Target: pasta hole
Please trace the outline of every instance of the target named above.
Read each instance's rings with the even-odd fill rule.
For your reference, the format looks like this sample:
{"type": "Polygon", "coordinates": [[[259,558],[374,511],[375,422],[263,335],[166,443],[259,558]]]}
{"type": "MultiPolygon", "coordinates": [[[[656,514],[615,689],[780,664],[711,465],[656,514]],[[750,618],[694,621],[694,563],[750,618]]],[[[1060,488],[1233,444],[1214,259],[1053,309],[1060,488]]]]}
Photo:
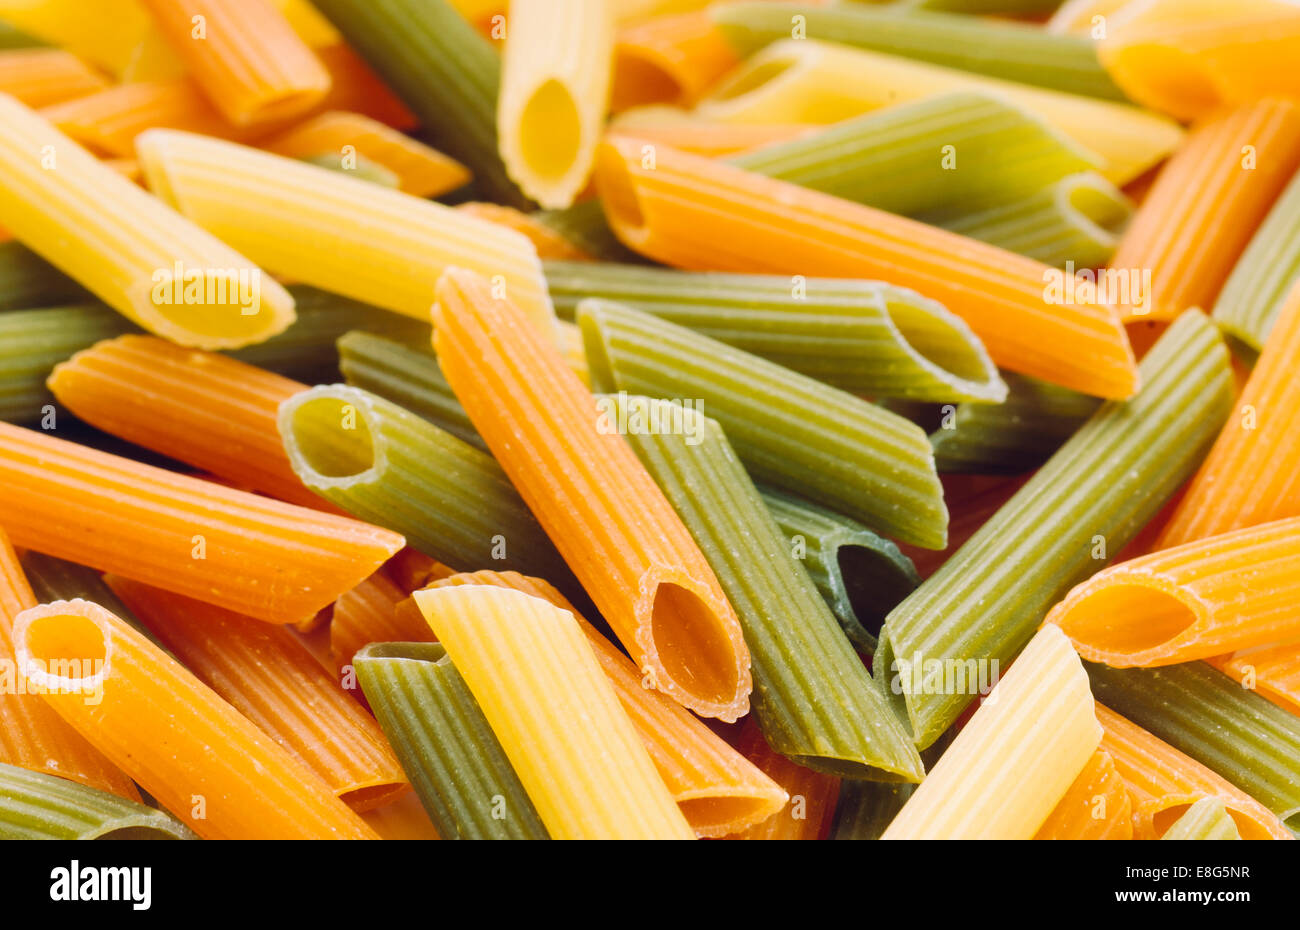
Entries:
{"type": "Polygon", "coordinates": [[[1134,654],[1155,648],[1169,641],[1194,624],[1197,618],[1195,611],[1176,596],[1161,590],[1141,584],[1113,584],[1097,588],[1078,606],[1061,617],[1062,630],[1076,640],[1113,653],[1134,654]]]}
{"type": "Polygon", "coordinates": [[[288,423],[292,450],[303,464],[323,478],[343,479],[357,477],[375,467],[376,459],[374,440],[363,408],[350,398],[325,395],[309,398],[296,407],[288,423]]]}
{"type": "Polygon", "coordinates": [[[902,573],[896,570],[878,555],[865,546],[841,545],[836,552],[836,560],[850,608],[863,627],[873,636],[878,637],[888,612],[911,591],[912,586],[902,573]]]}
{"type": "Polygon", "coordinates": [[[736,797],[702,797],[680,800],[678,805],[683,814],[693,827],[706,835],[713,835],[728,826],[753,820],[757,814],[768,809],[769,802],[762,798],[736,797]]]}
{"type": "Polygon", "coordinates": [[[577,158],[583,133],[577,106],[567,88],[559,80],[551,79],[538,88],[529,99],[520,117],[519,129],[522,158],[532,173],[548,180],[560,179],[570,170],[577,158]]]}
{"type": "Polygon", "coordinates": [[[75,614],[53,614],[34,619],[27,628],[25,638],[28,655],[43,664],[50,674],[73,679],[89,677],[97,672],[106,660],[108,652],[108,640],[100,626],[89,618],[75,614]]]}
{"type": "Polygon", "coordinates": [[[697,595],[676,584],[664,583],[657,588],[652,609],[651,631],[660,662],[671,679],[688,692],[710,702],[727,703],[733,699],[738,681],[733,645],[720,619],[697,595]]]}

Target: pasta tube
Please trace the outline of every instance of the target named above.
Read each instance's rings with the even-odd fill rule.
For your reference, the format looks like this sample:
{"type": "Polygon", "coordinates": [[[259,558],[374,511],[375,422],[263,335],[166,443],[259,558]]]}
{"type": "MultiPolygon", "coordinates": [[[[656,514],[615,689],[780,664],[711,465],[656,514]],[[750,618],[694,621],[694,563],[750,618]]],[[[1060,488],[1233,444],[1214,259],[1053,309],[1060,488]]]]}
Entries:
{"type": "Polygon", "coordinates": [[[814,771],[792,762],[768,746],[760,728],[747,720],[736,740],[736,748],[779,785],[790,798],[790,802],[763,821],[727,838],[735,840],[815,840],[823,838],[830,827],[841,785],[840,779],[832,775],[814,771]]]}
{"type": "Polygon", "coordinates": [[[693,104],[720,76],[740,62],[738,57],[707,15],[700,12],[687,12],[627,25],[617,31],[614,47],[611,107],[616,112],[630,107],[654,103],[693,104]]]}
{"type": "Polygon", "coordinates": [[[63,840],[120,839],[197,839],[194,833],[166,813],[124,798],[62,778],[0,763],[0,839],[59,839],[63,840]]]}
{"type": "Polygon", "coordinates": [[[41,108],[94,93],[107,87],[105,79],[73,54],[60,49],[46,48],[0,50],[0,93],[11,95],[22,103],[33,108],[41,108]]]}
{"type": "Polygon", "coordinates": [[[1133,839],[1132,804],[1125,784],[1109,754],[1103,750],[1097,750],[1033,838],[1041,840],[1058,840],[1105,839],[1124,840],[1133,839]]]}
{"type": "Polygon", "coordinates": [[[1216,798],[1205,798],[1192,805],[1160,839],[1167,840],[1240,840],[1241,836],[1235,824],[1229,815],[1222,801],[1216,798]]]}

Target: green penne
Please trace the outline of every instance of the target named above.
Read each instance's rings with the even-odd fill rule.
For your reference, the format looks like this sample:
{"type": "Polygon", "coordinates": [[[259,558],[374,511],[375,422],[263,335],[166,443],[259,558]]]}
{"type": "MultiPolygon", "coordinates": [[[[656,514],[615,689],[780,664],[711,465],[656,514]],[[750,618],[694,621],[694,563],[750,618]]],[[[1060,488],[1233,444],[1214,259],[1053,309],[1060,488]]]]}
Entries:
{"type": "Polygon", "coordinates": [[[1213,312],[1213,318],[1224,331],[1257,351],[1261,349],[1292,286],[1300,277],[1300,174],[1296,175],[1273,206],[1265,220],[1255,231],[1248,246],[1240,257],[1218,297],[1213,312]]]}
{"type": "Polygon", "coordinates": [[[410,546],[458,570],[513,570],[547,579],[567,593],[578,586],[551,542],[492,457],[387,400],[350,386],[319,386],[288,399],[279,408],[279,429],[295,473],[315,492],[363,520],[403,533],[410,546]]]}
{"type": "Polygon", "coordinates": [[[927,400],[977,400],[996,403],[1005,398],[1005,387],[985,349],[966,323],[935,302],[908,290],[877,282],[764,275],[686,272],[637,265],[551,261],[544,264],[548,287],[559,316],[574,319],[579,302],[589,297],[603,298],[643,311],[845,390],[869,395],[927,400]]]}
{"type": "Polygon", "coordinates": [[[710,16],[737,51],[745,56],[772,42],[791,37],[794,22],[800,25],[799,37],[828,41],[910,58],[1021,83],[1120,102],[1128,99],[1101,65],[1092,39],[1052,33],[1033,25],[950,14],[846,4],[827,6],[806,3],[730,2],[711,6],[710,16]]]}
{"type": "Polygon", "coordinates": [[[407,345],[365,332],[350,332],[338,340],[339,367],[348,384],[384,398],[425,419],[475,447],[486,451],[486,447],[442,373],[427,340],[423,346],[407,345]]]}
{"type": "Polygon", "coordinates": [[[1241,836],[1234,822],[1220,799],[1212,797],[1206,797],[1191,805],[1187,810],[1162,836],[1161,840],[1240,840],[1241,836]]]}
{"type": "Polygon", "coordinates": [[[1003,372],[1002,376],[1008,387],[1008,396],[1002,404],[963,404],[943,410],[939,427],[930,436],[938,471],[991,474],[1024,472],[1044,462],[1090,418],[1101,404],[1099,399],[1016,373],[1003,372]]]}
{"type": "Polygon", "coordinates": [[[1122,191],[1095,172],[1084,172],[1064,178],[1028,197],[936,223],[954,232],[983,241],[1037,260],[1047,265],[1071,270],[1104,266],[1111,258],[1122,232],[1134,213],[1134,207],[1122,191]]]}
{"type": "Polygon", "coordinates": [[[20,424],[36,422],[45,415],[56,401],[44,384],[54,366],[98,341],[138,330],[127,319],[102,304],[87,304],[0,313],[0,420],[20,424]]]}
{"type": "Polygon", "coordinates": [[[359,651],[354,660],[357,679],[379,723],[441,839],[550,839],[548,834],[476,700],[439,643],[372,643],[359,651]]]}
{"type": "Polygon", "coordinates": [[[92,301],[94,297],[72,279],[16,240],[0,244],[0,311],[20,310],[92,301]]]}
{"type": "Polygon", "coordinates": [[[770,488],[761,490],[764,502],[789,545],[789,551],[802,563],[849,639],[863,652],[873,652],[876,646],[876,635],[888,613],[920,584],[920,578],[911,560],[894,544],[851,519],[796,496],[770,488]]]}
{"type": "Polygon", "coordinates": [[[199,839],[190,829],[167,813],[67,779],[0,763],[0,840],[82,840],[99,839],[142,840],[199,839]]]}
{"type": "Polygon", "coordinates": [[[1108,402],[983,526],[887,618],[882,635],[898,662],[876,669],[876,675],[898,680],[918,745],[930,746],[956,719],[974,696],[953,677],[973,667],[993,679],[1028,641],[1050,607],[1075,585],[1100,570],[1130,541],[1199,465],[1229,414],[1235,394],[1228,353],[1215,328],[1200,311],[1188,311],[1175,322],[1141,362],[1142,389],[1132,400],[1108,402]]]}
{"type": "Polygon", "coordinates": [[[947,513],[926,434],[913,423],[857,397],[760,358],[648,314],[605,301],[591,300],[580,303],[578,314],[594,389],[689,401],[721,424],[738,455],[756,479],[799,494],[859,520],[877,532],[928,548],[945,547],[947,513]]]}
{"type": "Polygon", "coordinates": [[[532,205],[508,177],[498,152],[496,113],[501,64],[497,49],[444,0],[315,0],[314,4],[421,120],[424,133],[435,147],[448,153],[471,169],[476,186],[489,199],[525,210],[532,205]]]}
{"type": "Polygon", "coordinates": [[[851,646],[806,571],[799,564],[717,422],[688,407],[665,400],[624,395],[600,397],[601,412],[612,423],[629,424],[624,434],[703,552],[740,621],[751,656],[754,681],[753,706],[764,736],[773,749],[810,768],[852,778],[919,781],[924,771],[914,745],[875,688],[869,672],[851,646]],[[633,425],[640,422],[651,425],[643,430],[633,425]]]}
{"type": "Polygon", "coordinates": [[[1094,694],[1098,701],[1211,769],[1263,804],[1295,831],[1300,825],[1300,719],[1202,661],[1196,661],[1164,667],[1120,669],[1085,663],[1094,694]]]}
{"type": "Polygon", "coordinates": [[[834,821],[829,838],[833,840],[879,840],[890,823],[894,819],[915,790],[915,786],[907,783],[846,782],[842,784],[834,821]]]}
{"type": "MultiPolygon", "coordinates": [[[[953,216],[1027,197],[1064,177],[1099,167],[1099,159],[1032,115],[992,95],[956,91],[899,104],[727,159],[738,167],[898,214],[916,216],[945,209],[953,216]]],[[[628,253],[609,228],[598,200],[537,217],[596,258],[626,262],[628,253]]]]}

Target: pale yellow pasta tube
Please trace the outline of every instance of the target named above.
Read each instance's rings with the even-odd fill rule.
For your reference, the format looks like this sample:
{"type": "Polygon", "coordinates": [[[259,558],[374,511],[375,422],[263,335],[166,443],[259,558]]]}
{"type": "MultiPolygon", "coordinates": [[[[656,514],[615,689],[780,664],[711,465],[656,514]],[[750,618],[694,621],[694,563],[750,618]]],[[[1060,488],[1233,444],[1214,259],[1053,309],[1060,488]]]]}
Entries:
{"type": "Polygon", "coordinates": [[[497,117],[500,154],[510,177],[543,207],[556,209],[570,206],[590,176],[608,102],[613,48],[613,29],[610,6],[605,0],[511,0],[497,117]]]}
{"type": "Polygon", "coordinates": [[[572,613],[516,590],[479,585],[420,590],[413,597],[471,691],[553,839],[691,839],[695,836],[657,771],[572,613]]]}
{"type": "Polygon", "coordinates": [[[882,839],[1032,839],[1095,752],[1102,737],[1087,676],[1067,637],[1048,625],[1033,638],[885,832],[882,839]]]}
{"type": "Polygon", "coordinates": [[[522,234],[472,215],[334,171],[229,142],[180,131],[157,129],[144,132],[137,139],[137,152],[150,189],[187,217],[264,265],[267,269],[298,281],[427,321],[437,280],[448,265],[474,270],[492,281],[500,297],[508,298],[549,334],[554,335],[554,314],[535,248],[522,234]]]}
{"type": "MultiPolygon", "coordinates": [[[[751,57],[701,102],[696,112],[703,118],[752,123],[831,123],[886,106],[946,92],[965,90],[994,94],[1034,114],[1104,159],[1103,175],[1116,184],[1124,184],[1163,159],[1178,147],[1184,134],[1175,122],[1132,106],[1019,84],[881,53],[810,40],[789,39],[774,43],[751,57]]],[[[940,153],[952,157],[955,170],[960,170],[962,152],[940,153]]]]}
{"type": "Polygon", "coordinates": [[[233,348],[260,342],[286,329],[295,318],[293,297],[247,258],[180,215],[80,147],[35,112],[7,95],[0,94],[0,215],[6,228],[17,238],[135,323],[176,343],[208,349],[233,348]]]}

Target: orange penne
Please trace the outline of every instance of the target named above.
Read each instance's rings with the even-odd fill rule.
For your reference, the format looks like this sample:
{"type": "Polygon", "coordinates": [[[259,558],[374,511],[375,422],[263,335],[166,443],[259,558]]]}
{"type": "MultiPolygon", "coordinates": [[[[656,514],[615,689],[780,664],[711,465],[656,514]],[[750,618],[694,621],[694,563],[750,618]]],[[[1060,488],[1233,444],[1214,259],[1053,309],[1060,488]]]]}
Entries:
{"type": "Polygon", "coordinates": [[[1127,840],[1133,837],[1132,805],[1124,781],[1120,776],[1110,755],[1099,749],[1071,786],[1035,836],[1039,840],[1127,840]]]}
{"type": "Polygon", "coordinates": [[[383,806],[363,813],[363,819],[383,840],[440,840],[435,828],[417,795],[408,791],[396,800],[383,806]]]}
{"type": "Polygon", "coordinates": [[[338,110],[363,114],[398,130],[412,130],[418,126],[418,120],[414,114],[387,86],[370,66],[347,44],[339,43],[314,50],[315,54],[330,75],[331,83],[330,90],[318,105],[320,110],[338,110]]]}
{"type": "Polygon", "coordinates": [[[972,327],[998,365],[1092,394],[1119,398],[1131,396],[1138,387],[1137,367],[1116,312],[1110,305],[1079,301],[1061,272],[1012,253],[921,223],[701,157],[614,137],[599,150],[596,175],[607,216],[619,237],[632,248],[656,260],[685,269],[881,279],[938,300],[972,327]]]}
{"type": "Polygon", "coordinates": [[[49,48],[0,50],[0,93],[9,94],[30,107],[39,108],[95,93],[109,86],[109,81],[70,52],[49,48]]]}
{"type": "Polygon", "coordinates": [[[218,110],[233,124],[244,126],[299,116],[315,107],[330,89],[331,76],[271,0],[141,0],[153,15],[160,30],[188,65],[191,73],[218,110]]]}
{"type": "Polygon", "coordinates": [[[304,620],[369,575],[404,543],[400,535],[347,518],[313,511],[160,469],[22,428],[0,422],[0,521],[17,545],[133,579],[280,625],[304,620]]]}
{"type": "Polygon", "coordinates": [[[734,720],[746,713],[751,682],[749,656],[736,616],[704,557],[662,493],[622,436],[598,430],[598,402],[565,362],[559,350],[508,300],[498,300],[486,278],[458,269],[448,269],[437,284],[434,312],[434,343],[442,371],[481,436],[627,650],[655,687],[702,715],[734,720]]]}
{"type": "Polygon", "coordinates": [[[481,571],[454,575],[431,583],[430,589],[477,583],[511,588],[546,600],[573,614],[651,757],[662,779],[698,837],[716,837],[737,832],[766,821],[785,805],[787,798],[781,787],[678,704],[660,693],[646,689],[638,669],[623,653],[582,617],[560,592],[547,582],[512,572],[481,571]]]}
{"type": "Polygon", "coordinates": [[[1300,407],[1296,402],[1296,362],[1300,357],[1300,281],[1296,282],[1281,310],[1238,402],[1236,413],[1229,419],[1158,540],[1157,546],[1162,548],[1243,527],[1300,515],[1300,407]]]}
{"type": "Polygon", "coordinates": [[[330,653],[347,689],[361,698],[361,690],[346,673],[357,651],[372,642],[428,641],[430,637],[427,624],[417,610],[412,618],[409,614],[397,615],[395,609],[399,603],[409,599],[407,591],[399,587],[382,572],[377,572],[340,597],[336,602],[330,628],[330,653]]]}
{"type": "Polygon", "coordinates": [[[1300,639],[1300,517],[1250,527],[1188,543],[1111,566],[1075,587],[1047,616],[1046,622],[1059,624],[1085,659],[1117,667],[1170,665],[1262,645],[1300,639]]]}
{"type": "Polygon", "coordinates": [[[1171,319],[1191,307],[1210,308],[1241,253],[1300,163],[1300,102],[1275,96],[1215,116],[1198,125],[1160,173],[1148,197],[1121,239],[1108,267],[1127,274],[1150,274],[1149,292],[1120,308],[1124,319],[1171,319]]]}
{"type": "Polygon", "coordinates": [[[348,151],[391,170],[400,180],[400,190],[418,197],[434,197],[462,186],[471,179],[467,168],[448,156],[367,116],[355,113],[331,110],[316,116],[260,144],[268,150],[289,157],[308,159],[323,155],[345,156],[348,151]]]}
{"type": "Polygon", "coordinates": [[[57,400],[82,420],[119,437],[211,473],[237,486],[314,509],[333,510],[332,506],[302,484],[292,469],[277,427],[278,405],[307,386],[220,354],[183,348],[161,339],[142,335],[128,335],[99,343],[56,366],[47,383],[57,400]]]}
{"type": "Polygon", "coordinates": [[[15,647],[29,685],[46,689],[44,699],[71,725],[177,817],[206,839],[374,839],[373,831],[329,790],[326,784],[161,649],[106,609],[80,599],[31,608],[19,615],[14,627],[15,647]]]}
{"type": "Polygon", "coordinates": [[[1215,797],[1223,802],[1244,839],[1291,839],[1292,835],[1283,823],[1264,806],[1209,769],[1102,705],[1096,704],[1096,715],[1104,730],[1100,748],[1110,755],[1120,776],[1124,779],[1133,807],[1134,839],[1156,839],[1165,832],[1192,803],[1207,797],[1215,797]]]}
{"type": "Polygon", "coordinates": [[[386,563],[383,570],[385,575],[406,593],[424,586],[434,580],[456,574],[455,570],[407,546],[386,563]]]}
{"type": "Polygon", "coordinates": [[[1284,644],[1242,651],[1208,660],[1213,665],[1247,687],[1257,691],[1272,702],[1294,714],[1300,715],[1300,644],[1284,644]]]}
{"type": "Polygon", "coordinates": [[[487,202],[472,201],[460,204],[456,208],[477,217],[512,229],[524,235],[534,244],[539,258],[544,259],[576,261],[592,261],[592,257],[534,218],[514,208],[487,202]]]}
{"type": "Polygon", "coordinates": [[[792,139],[816,128],[800,124],[737,124],[690,119],[692,120],[633,121],[612,124],[609,131],[612,136],[624,136],[712,158],[720,158],[753,150],[767,145],[792,139]]]}
{"type": "Polygon", "coordinates": [[[791,761],[772,750],[767,744],[755,719],[751,717],[745,721],[735,742],[735,748],[783,789],[790,798],[790,803],[767,819],[727,838],[735,840],[816,840],[825,838],[833,822],[840,786],[839,777],[812,771],[791,761]]]}
{"type": "Polygon", "coordinates": [[[355,810],[362,811],[381,806],[405,791],[408,781],[377,723],[359,704],[348,696],[289,629],[280,628],[213,606],[120,577],[108,576],[105,580],[131,611],[185,667],[327,784],[334,794],[355,810]]]}
{"type": "Polygon", "coordinates": [[[5,533],[0,529],[0,762],[65,778],[138,801],[139,795],[132,781],[56,714],[39,695],[28,691],[17,664],[12,634],[14,620],[23,611],[38,604],[5,533]]]}
{"type": "Polygon", "coordinates": [[[739,63],[740,59],[706,12],[700,11],[656,18],[624,27],[615,36],[611,110],[618,111],[637,105],[652,103],[673,103],[691,106],[724,74],[739,63]]]}

